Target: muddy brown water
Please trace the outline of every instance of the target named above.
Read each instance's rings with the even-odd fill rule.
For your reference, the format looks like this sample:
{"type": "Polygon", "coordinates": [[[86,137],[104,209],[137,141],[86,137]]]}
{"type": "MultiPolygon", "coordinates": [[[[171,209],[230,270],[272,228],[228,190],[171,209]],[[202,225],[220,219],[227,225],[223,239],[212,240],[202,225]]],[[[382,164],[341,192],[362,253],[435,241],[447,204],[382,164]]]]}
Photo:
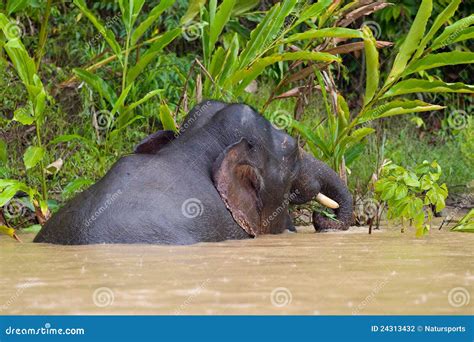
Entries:
{"type": "Polygon", "coordinates": [[[434,230],[426,237],[417,239],[412,230],[403,234],[394,229],[382,230],[368,236],[366,229],[353,227],[348,232],[316,234],[307,232],[260,237],[252,240],[199,244],[191,246],[119,245],[59,246],[31,243],[33,235],[21,235],[24,243],[20,244],[5,236],[0,237],[0,314],[301,314],[305,315],[334,314],[474,314],[474,281],[473,258],[474,234],[434,230]]]}

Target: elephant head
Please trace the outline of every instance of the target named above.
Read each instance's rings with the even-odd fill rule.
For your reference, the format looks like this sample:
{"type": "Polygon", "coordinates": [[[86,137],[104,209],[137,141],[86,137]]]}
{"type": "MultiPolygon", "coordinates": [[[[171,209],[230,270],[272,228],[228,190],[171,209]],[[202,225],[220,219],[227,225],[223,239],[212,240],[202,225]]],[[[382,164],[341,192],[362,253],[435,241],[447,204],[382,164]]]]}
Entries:
{"type": "Polygon", "coordinates": [[[333,170],[301,149],[295,139],[273,125],[251,107],[243,104],[230,104],[214,101],[205,101],[194,108],[187,116],[177,138],[168,131],[155,134],[144,140],[135,150],[141,153],[155,153],[171,142],[198,145],[203,141],[213,141],[205,159],[210,161],[209,173],[216,189],[234,219],[249,235],[254,236],[270,233],[280,233],[286,229],[294,230],[288,210],[289,204],[302,204],[315,198],[324,205],[335,210],[337,221],[313,213],[313,222],[317,232],[332,229],[347,229],[351,223],[352,213],[352,199],[347,187],[333,170]]]}

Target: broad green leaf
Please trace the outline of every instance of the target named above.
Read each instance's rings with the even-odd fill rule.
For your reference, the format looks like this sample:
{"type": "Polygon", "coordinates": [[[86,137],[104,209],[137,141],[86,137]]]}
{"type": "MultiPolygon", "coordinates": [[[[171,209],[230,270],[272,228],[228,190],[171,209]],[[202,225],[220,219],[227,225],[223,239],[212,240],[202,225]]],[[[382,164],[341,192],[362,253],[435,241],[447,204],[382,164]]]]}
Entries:
{"type": "MultiPolygon", "coordinates": [[[[212,57],[210,64],[208,68],[208,71],[211,76],[213,81],[215,82],[217,76],[221,71],[224,65],[225,52],[223,48],[220,46],[213,52],[212,57]]],[[[211,84],[211,80],[207,76],[204,83],[204,92],[205,94],[209,94],[209,88],[211,84]]]]}
{"type": "Polygon", "coordinates": [[[400,48],[400,50],[396,57],[392,68],[385,84],[387,84],[392,81],[403,72],[410,58],[417,49],[422,38],[428,21],[431,15],[432,7],[432,0],[422,0],[420,7],[408,33],[408,34],[400,48]]]}
{"type": "Polygon", "coordinates": [[[383,98],[395,96],[412,93],[430,92],[433,93],[474,93],[474,86],[461,83],[447,83],[440,81],[435,80],[433,81],[417,79],[408,79],[397,83],[397,84],[392,87],[384,94],[383,98]]]}
{"type": "Polygon", "coordinates": [[[88,9],[86,4],[84,0],[74,0],[73,2],[90,21],[104,38],[111,48],[112,50],[120,61],[122,60],[122,53],[121,48],[115,38],[113,31],[105,27],[95,15],[88,9]]]}
{"type": "Polygon", "coordinates": [[[145,53],[140,59],[135,66],[130,69],[127,74],[127,84],[131,84],[146,67],[149,63],[153,61],[156,57],[162,50],[165,47],[175,39],[181,32],[181,28],[176,29],[172,30],[165,33],[156,40],[148,49],[145,53]]]}
{"type": "Polygon", "coordinates": [[[412,187],[419,187],[420,185],[420,183],[416,175],[412,173],[407,173],[403,176],[403,180],[406,185],[412,187]]]}
{"type": "Polygon", "coordinates": [[[125,119],[131,118],[127,121],[124,120],[124,123],[120,124],[120,126],[118,126],[110,133],[110,137],[113,138],[117,137],[123,129],[124,129],[133,123],[144,118],[143,116],[139,115],[132,117],[129,114],[133,113],[128,111],[126,117],[123,117],[124,119],[127,118],[125,119]]]}
{"type": "Polygon", "coordinates": [[[325,156],[330,156],[329,148],[327,144],[316,134],[307,126],[295,120],[292,120],[292,127],[299,131],[309,142],[310,142],[315,145],[322,151],[325,156]]]}
{"type": "Polygon", "coordinates": [[[345,28],[324,28],[322,29],[314,29],[308,30],[302,33],[298,33],[290,36],[282,41],[285,43],[290,43],[294,41],[298,41],[310,39],[331,37],[344,38],[363,38],[362,32],[358,30],[351,29],[345,28]]]}
{"type": "Polygon", "coordinates": [[[127,99],[128,94],[132,88],[133,87],[133,83],[130,83],[122,92],[117,100],[114,105],[109,115],[112,119],[116,113],[119,112],[123,112],[123,108],[125,103],[126,97],[127,99]]]}
{"type": "Polygon", "coordinates": [[[232,16],[238,16],[245,13],[249,11],[258,5],[261,2],[258,0],[238,0],[234,6],[232,12],[232,16]]]}
{"type": "Polygon", "coordinates": [[[393,182],[387,182],[383,188],[382,192],[381,197],[382,200],[386,201],[392,198],[395,194],[395,192],[397,188],[397,183],[393,182]]]}
{"type": "Polygon", "coordinates": [[[145,0],[118,0],[119,4],[122,14],[122,20],[125,26],[127,32],[130,34],[137,18],[144,4],[145,0]]]}
{"type": "Polygon", "coordinates": [[[6,11],[9,16],[14,13],[22,10],[26,7],[31,0],[8,0],[7,5],[6,11]]]}
{"type": "Polygon", "coordinates": [[[357,144],[364,138],[368,135],[372,134],[375,130],[372,128],[368,127],[365,127],[358,129],[353,132],[349,135],[342,138],[338,145],[339,148],[344,149],[351,147],[357,144]]]}
{"type": "Polygon", "coordinates": [[[460,31],[458,36],[455,38],[453,43],[457,43],[462,41],[469,40],[474,38],[474,27],[470,27],[460,31]]]}
{"type": "Polygon", "coordinates": [[[360,141],[365,137],[368,135],[373,134],[371,133],[375,132],[375,129],[368,127],[365,127],[358,129],[351,133],[350,137],[354,140],[356,141],[360,141]]]}
{"type": "Polygon", "coordinates": [[[197,14],[199,13],[201,8],[206,4],[207,0],[189,0],[189,5],[187,11],[183,17],[181,19],[181,25],[185,25],[192,21],[197,14]]]}
{"type": "Polygon", "coordinates": [[[295,24],[296,25],[297,25],[311,18],[314,18],[319,16],[332,2],[332,0],[319,0],[318,2],[308,6],[299,14],[299,17],[295,24]]]}
{"type": "Polygon", "coordinates": [[[366,112],[360,116],[357,122],[359,124],[381,118],[404,114],[438,110],[446,108],[442,106],[429,104],[422,101],[417,100],[411,101],[403,101],[397,100],[382,105],[366,112]]]}
{"type": "Polygon", "coordinates": [[[125,111],[130,111],[134,109],[138,106],[144,103],[150,99],[151,98],[159,94],[160,93],[164,92],[164,89],[158,89],[156,90],[150,91],[150,92],[146,94],[143,98],[137,101],[132,103],[126,107],[125,111]]]}
{"type": "Polygon", "coordinates": [[[72,181],[66,185],[62,192],[62,196],[65,198],[88,186],[92,185],[94,182],[93,180],[85,178],[79,178],[72,181]]]}
{"type": "Polygon", "coordinates": [[[21,242],[21,241],[18,237],[15,232],[15,229],[8,227],[4,225],[0,225],[0,232],[1,234],[5,234],[18,241],[21,242]]]}
{"type": "Polygon", "coordinates": [[[453,51],[449,52],[435,54],[431,54],[415,62],[409,66],[403,74],[405,76],[417,72],[430,69],[453,65],[464,64],[469,64],[474,62],[474,53],[472,52],[453,51]]]}
{"type": "Polygon", "coordinates": [[[286,0],[281,3],[277,3],[270,9],[262,20],[251,33],[251,37],[243,51],[241,53],[239,59],[239,67],[242,68],[248,66],[253,59],[267,49],[282,32],[282,28],[284,24],[285,19],[294,7],[296,3],[296,0],[286,0]]]}
{"type": "Polygon", "coordinates": [[[379,55],[376,46],[376,42],[372,34],[371,30],[368,26],[364,26],[362,30],[363,30],[365,52],[366,68],[366,88],[364,100],[364,104],[369,103],[373,98],[378,88],[380,75],[379,70],[379,55]]]}
{"type": "Polygon", "coordinates": [[[432,50],[436,50],[438,49],[454,43],[464,30],[465,29],[474,24],[474,13],[468,17],[462,19],[445,28],[442,34],[435,39],[432,44],[431,47],[432,50]]]}
{"type": "Polygon", "coordinates": [[[22,107],[14,111],[13,121],[14,120],[24,125],[30,125],[34,122],[35,118],[31,115],[31,109],[29,109],[27,105],[26,107],[22,107]]]}
{"type": "Polygon", "coordinates": [[[215,81],[221,86],[227,78],[234,72],[237,66],[237,62],[239,50],[239,42],[238,35],[234,34],[233,38],[229,47],[219,75],[216,75],[215,81]]]}
{"type": "Polygon", "coordinates": [[[42,125],[44,116],[43,115],[46,104],[46,98],[47,96],[42,83],[37,74],[33,75],[33,80],[39,90],[39,91],[34,98],[34,114],[36,122],[40,125],[42,125]]]}
{"type": "MultiPolygon", "coordinates": [[[[0,179],[0,190],[4,189],[8,187],[15,187],[20,188],[21,186],[25,186],[25,184],[17,180],[11,179],[0,179]]],[[[26,190],[25,192],[27,192],[26,190]]],[[[1,204],[0,206],[2,206],[1,204]]]]}
{"type": "Polygon", "coordinates": [[[366,144],[362,143],[357,143],[344,151],[344,159],[346,167],[350,167],[365,151],[366,144]]]}
{"type": "Polygon", "coordinates": [[[239,84],[236,90],[236,94],[240,93],[248,84],[264,71],[266,67],[280,61],[299,60],[308,60],[326,62],[340,62],[340,58],[328,53],[316,52],[301,51],[297,52],[292,52],[272,55],[270,56],[258,59],[250,68],[245,68],[238,71],[229,79],[229,84],[234,85],[239,84]]]}
{"type": "Polygon", "coordinates": [[[20,187],[16,185],[12,186],[10,186],[2,190],[4,191],[0,192],[0,207],[4,206],[7,203],[13,198],[18,191],[20,191],[20,187]]]}
{"type": "Polygon", "coordinates": [[[408,188],[403,184],[398,184],[396,189],[395,192],[394,198],[395,200],[399,200],[407,196],[408,192],[408,188]]]}
{"type": "Polygon", "coordinates": [[[216,41],[217,43],[218,38],[221,34],[225,25],[228,21],[230,17],[233,8],[235,4],[236,0],[223,0],[222,4],[219,7],[215,17],[211,22],[210,28],[209,43],[209,51],[213,51],[216,41]]]}
{"type": "Polygon", "coordinates": [[[161,0],[159,4],[153,8],[146,19],[141,23],[138,26],[134,31],[131,37],[131,46],[135,45],[138,41],[148,29],[159,17],[164,11],[174,4],[175,0],[161,0]]]}
{"type": "Polygon", "coordinates": [[[45,152],[44,148],[37,146],[31,146],[29,147],[28,147],[23,156],[23,158],[26,169],[29,169],[34,167],[44,158],[45,152]]]}
{"type": "Polygon", "coordinates": [[[172,113],[165,101],[162,101],[162,103],[160,106],[160,119],[164,130],[171,130],[175,132],[178,132],[172,113]]]}
{"type": "Polygon", "coordinates": [[[225,51],[222,47],[218,47],[215,51],[212,56],[211,62],[208,69],[209,74],[215,79],[216,77],[222,69],[223,65],[224,65],[225,51]]]}
{"type": "Polygon", "coordinates": [[[462,0],[451,0],[451,1],[442,12],[438,15],[433,24],[428,32],[423,38],[413,58],[417,58],[422,55],[428,43],[434,36],[442,26],[445,23],[453,16],[462,0]]]}
{"type": "Polygon", "coordinates": [[[76,68],[72,70],[80,79],[86,83],[93,89],[97,92],[113,106],[114,106],[117,100],[117,97],[114,91],[109,84],[97,75],[90,72],[84,69],[76,68]]]}
{"type": "MultiPolygon", "coordinates": [[[[10,40],[3,46],[11,60],[14,65],[17,72],[20,78],[25,85],[33,85],[33,77],[36,73],[35,64],[32,58],[28,54],[25,48],[19,39],[15,38],[15,39],[10,40]]],[[[2,15],[0,12],[0,16],[2,15]]]]}
{"type": "Polygon", "coordinates": [[[8,152],[7,151],[7,146],[6,142],[2,139],[0,139],[0,165],[6,165],[7,161],[8,152]]]}

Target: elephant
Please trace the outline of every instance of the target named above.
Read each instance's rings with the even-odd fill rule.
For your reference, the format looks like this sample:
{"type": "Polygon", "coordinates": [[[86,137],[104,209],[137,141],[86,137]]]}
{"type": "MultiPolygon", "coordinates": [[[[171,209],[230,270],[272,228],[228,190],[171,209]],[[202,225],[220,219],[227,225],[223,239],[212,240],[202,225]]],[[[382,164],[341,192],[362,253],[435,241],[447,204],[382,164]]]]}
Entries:
{"type": "Polygon", "coordinates": [[[150,135],[136,146],[134,152],[120,158],[102,179],[70,200],[47,221],[35,238],[34,242],[72,245],[112,243],[186,245],[194,243],[253,238],[263,234],[277,234],[289,230],[295,230],[289,212],[289,205],[305,203],[315,198],[323,204],[335,210],[337,221],[314,213],[315,231],[346,230],[352,221],[352,200],[350,192],[335,171],[303,150],[294,138],[276,127],[249,105],[207,100],[195,106],[187,115],[178,131],[162,130],[150,135]]]}

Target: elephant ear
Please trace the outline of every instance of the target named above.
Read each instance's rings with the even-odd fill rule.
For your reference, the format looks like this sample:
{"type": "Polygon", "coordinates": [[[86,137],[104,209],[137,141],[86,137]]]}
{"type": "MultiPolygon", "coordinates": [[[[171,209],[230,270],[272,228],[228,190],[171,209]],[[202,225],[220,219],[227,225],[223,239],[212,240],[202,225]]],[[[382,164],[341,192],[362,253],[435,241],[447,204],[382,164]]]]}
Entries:
{"type": "Polygon", "coordinates": [[[175,132],[170,130],[161,130],[157,132],[150,135],[140,142],[134,149],[134,153],[143,154],[155,154],[175,138],[175,132]]]}
{"type": "Polygon", "coordinates": [[[241,139],[240,141],[228,147],[216,160],[213,165],[212,175],[214,184],[225,204],[230,211],[236,222],[251,236],[256,236],[263,233],[261,221],[262,206],[261,194],[263,187],[263,180],[259,170],[254,166],[257,161],[255,149],[245,139],[241,139]]]}

